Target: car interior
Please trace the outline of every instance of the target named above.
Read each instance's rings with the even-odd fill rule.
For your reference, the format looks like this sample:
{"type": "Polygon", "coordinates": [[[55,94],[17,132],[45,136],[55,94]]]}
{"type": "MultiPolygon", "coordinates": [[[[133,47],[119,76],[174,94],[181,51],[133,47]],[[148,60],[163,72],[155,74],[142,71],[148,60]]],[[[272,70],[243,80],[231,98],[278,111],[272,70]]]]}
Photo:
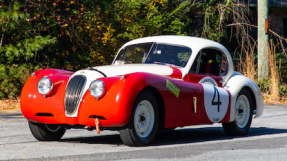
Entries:
{"type": "Polygon", "coordinates": [[[191,68],[190,73],[197,74],[208,75],[221,76],[226,74],[227,72],[227,60],[225,56],[220,52],[218,50],[212,49],[204,49],[199,53],[194,62],[192,67],[191,68]]]}

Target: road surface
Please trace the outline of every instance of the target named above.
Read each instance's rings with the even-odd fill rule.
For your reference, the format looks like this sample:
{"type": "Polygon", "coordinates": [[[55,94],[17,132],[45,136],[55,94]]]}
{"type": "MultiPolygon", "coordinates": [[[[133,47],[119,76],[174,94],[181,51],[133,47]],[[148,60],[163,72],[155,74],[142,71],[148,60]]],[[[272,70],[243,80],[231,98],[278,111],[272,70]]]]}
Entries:
{"type": "Polygon", "coordinates": [[[253,120],[252,127],[249,136],[243,137],[229,137],[224,135],[220,124],[205,126],[196,126],[181,128],[177,129],[173,132],[162,135],[157,139],[155,143],[148,147],[128,147],[122,144],[119,136],[117,132],[109,131],[105,131],[99,135],[94,131],[78,130],[68,130],[60,142],[39,142],[34,139],[30,133],[25,119],[21,116],[12,116],[0,115],[0,160],[56,160],[60,161],[81,160],[134,160],[138,161],[153,160],[167,161],[178,160],[191,161],[189,160],[202,161],[222,161],[240,161],[244,160],[251,161],[257,160],[262,161],[287,161],[287,105],[267,105],[262,117],[253,120]]]}

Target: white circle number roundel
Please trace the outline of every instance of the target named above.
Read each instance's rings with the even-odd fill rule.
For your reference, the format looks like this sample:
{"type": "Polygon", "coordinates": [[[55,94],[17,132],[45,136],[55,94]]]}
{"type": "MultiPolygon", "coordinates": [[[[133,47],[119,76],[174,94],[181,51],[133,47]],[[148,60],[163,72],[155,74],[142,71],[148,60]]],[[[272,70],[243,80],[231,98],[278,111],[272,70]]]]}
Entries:
{"type": "Polygon", "coordinates": [[[218,122],[222,121],[226,114],[228,109],[229,101],[229,95],[227,91],[222,88],[209,84],[202,84],[204,91],[204,104],[207,115],[210,121],[215,123],[218,122]]]}

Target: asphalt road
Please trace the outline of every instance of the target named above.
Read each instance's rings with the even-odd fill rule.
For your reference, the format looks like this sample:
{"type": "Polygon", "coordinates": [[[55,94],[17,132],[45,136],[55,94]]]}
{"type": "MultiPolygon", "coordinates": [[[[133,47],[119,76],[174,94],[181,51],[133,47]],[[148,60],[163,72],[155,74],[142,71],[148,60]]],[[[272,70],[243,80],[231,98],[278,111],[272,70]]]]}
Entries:
{"type": "Polygon", "coordinates": [[[287,161],[287,105],[267,105],[263,116],[253,120],[252,128],[249,136],[243,137],[229,137],[224,135],[222,130],[221,125],[199,126],[186,127],[177,129],[173,132],[162,135],[157,139],[155,143],[148,147],[128,147],[122,144],[117,132],[109,131],[105,131],[99,135],[94,131],[78,130],[69,130],[60,142],[39,142],[34,139],[30,133],[25,119],[20,116],[12,116],[0,115],[0,160],[57,160],[61,161],[70,160],[135,160],[139,161],[150,160],[165,160],[169,161],[174,160],[184,160],[188,161],[192,160],[209,161],[235,161],[248,160],[252,161],[256,160],[263,161],[287,161]]]}

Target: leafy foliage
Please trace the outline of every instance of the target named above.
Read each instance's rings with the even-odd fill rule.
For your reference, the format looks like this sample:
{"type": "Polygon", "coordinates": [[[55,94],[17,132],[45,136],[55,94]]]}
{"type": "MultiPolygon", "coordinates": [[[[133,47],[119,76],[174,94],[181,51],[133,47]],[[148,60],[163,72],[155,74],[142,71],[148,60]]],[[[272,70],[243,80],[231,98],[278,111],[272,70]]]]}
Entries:
{"type": "Polygon", "coordinates": [[[66,69],[67,70],[77,70],[89,66],[109,64],[120,46],[129,40],[145,36],[174,34],[179,35],[202,36],[215,40],[221,40],[226,34],[220,22],[224,21],[223,17],[228,17],[229,12],[226,10],[219,10],[229,5],[230,0],[223,0],[219,1],[211,0],[200,2],[189,0],[84,0],[80,1],[72,0],[30,0],[20,5],[22,1],[18,0],[8,1],[0,1],[0,92],[0,98],[15,97],[19,95],[21,87],[31,72],[36,69],[49,67],[66,69]]]}
{"type": "Polygon", "coordinates": [[[20,6],[17,2],[10,8],[1,8],[0,13],[0,33],[1,37],[0,44],[0,98],[14,98],[18,96],[21,88],[28,76],[29,76],[30,72],[38,68],[37,61],[33,60],[37,55],[37,52],[44,48],[47,45],[55,43],[56,39],[49,36],[42,36],[32,33],[33,26],[27,22],[29,15],[28,13],[23,13],[19,12],[20,6]]]}

